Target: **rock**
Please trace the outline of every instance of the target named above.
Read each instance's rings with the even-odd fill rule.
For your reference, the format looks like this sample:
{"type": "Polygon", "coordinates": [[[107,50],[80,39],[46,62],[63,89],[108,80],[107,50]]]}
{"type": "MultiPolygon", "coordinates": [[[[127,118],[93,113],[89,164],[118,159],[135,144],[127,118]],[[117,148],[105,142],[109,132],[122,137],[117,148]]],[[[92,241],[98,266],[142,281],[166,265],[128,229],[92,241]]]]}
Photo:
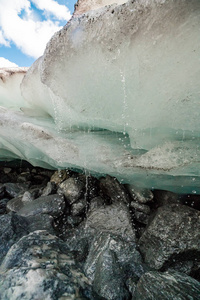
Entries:
{"type": "Polygon", "coordinates": [[[47,196],[53,194],[55,194],[57,189],[56,186],[55,182],[48,182],[46,187],[43,189],[42,196],[47,196]]]}
{"type": "Polygon", "coordinates": [[[154,201],[153,200],[154,196],[151,190],[145,188],[141,188],[134,186],[136,185],[130,184],[126,184],[128,185],[125,185],[127,190],[129,193],[129,194],[133,200],[142,204],[146,204],[146,203],[154,201]]]}
{"type": "Polygon", "coordinates": [[[11,246],[20,238],[28,233],[29,233],[26,221],[21,217],[16,215],[16,214],[12,213],[0,216],[0,262],[1,262],[11,246]]]}
{"type": "Polygon", "coordinates": [[[12,199],[7,202],[7,211],[18,212],[25,204],[26,203],[22,201],[22,195],[21,197],[17,197],[12,199]]]}
{"type": "MultiPolygon", "coordinates": [[[[176,263],[175,259],[173,263],[172,261],[171,268],[169,265],[168,270],[169,271],[175,271],[186,274],[186,275],[190,275],[191,274],[193,269],[195,268],[196,262],[195,260],[195,262],[191,260],[190,262],[190,260],[186,261],[179,261],[181,262],[177,261],[176,263]]],[[[192,275],[191,277],[193,277],[192,275]]]]}
{"type": "Polygon", "coordinates": [[[34,185],[30,187],[28,191],[30,193],[32,198],[34,199],[38,198],[42,195],[42,191],[43,191],[41,188],[41,186],[34,185]]]}
{"type": "Polygon", "coordinates": [[[156,300],[160,300],[158,299],[167,300],[178,299],[183,300],[188,299],[195,300],[199,300],[200,290],[200,283],[187,275],[176,272],[169,272],[161,273],[154,271],[144,274],[140,279],[136,287],[135,293],[133,295],[132,300],[149,300],[147,299],[156,300]]]}
{"type": "Polygon", "coordinates": [[[26,191],[23,195],[22,200],[21,198],[22,202],[31,202],[35,199],[32,194],[33,193],[31,193],[28,191],[26,191]]]}
{"type": "Polygon", "coordinates": [[[66,180],[59,185],[58,193],[64,195],[67,201],[70,205],[76,202],[81,196],[83,191],[84,185],[82,182],[75,178],[70,178],[66,180]]]}
{"type": "Polygon", "coordinates": [[[40,187],[44,188],[47,184],[49,180],[49,178],[45,176],[40,174],[37,174],[33,176],[32,179],[32,183],[36,185],[40,185],[40,187]]]}
{"type": "Polygon", "coordinates": [[[134,214],[134,218],[137,222],[147,225],[149,221],[149,215],[148,215],[143,212],[139,211],[135,211],[134,214]]]}
{"type": "Polygon", "coordinates": [[[135,241],[135,232],[133,228],[129,211],[127,207],[124,203],[114,203],[110,205],[102,206],[95,209],[89,211],[86,222],[85,228],[99,232],[106,232],[114,234],[120,236],[126,240],[129,241],[135,241]]]}
{"type": "Polygon", "coordinates": [[[165,205],[174,204],[182,204],[181,195],[169,191],[157,190],[156,190],[152,193],[154,193],[154,200],[155,204],[157,207],[165,205]]]}
{"type": "Polygon", "coordinates": [[[87,201],[92,199],[98,196],[99,192],[99,181],[94,177],[90,175],[78,173],[77,175],[76,173],[77,178],[81,181],[82,181],[85,186],[85,197],[87,200],[87,201]]]}
{"type": "Polygon", "coordinates": [[[100,181],[100,187],[104,197],[106,198],[109,197],[112,203],[117,202],[123,202],[127,204],[130,202],[130,199],[123,185],[119,183],[117,179],[113,177],[107,175],[105,178],[101,178],[100,181]]]}
{"type": "Polygon", "coordinates": [[[11,168],[4,168],[3,170],[5,174],[9,174],[12,170],[11,168]]]}
{"type": "Polygon", "coordinates": [[[20,195],[21,195],[28,189],[29,185],[30,184],[18,183],[5,183],[4,185],[6,193],[9,197],[14,198],[19,196],[20,195]]]}
{"type": "Polygon", "coordinates": [[[50,181],[55,183],[57,185],[61,184],[63,181],[69,178],[70,178],[66,170],[59,170],[55,172],[51,177],[50,181]]]}
{"type": "Polygon", "coordinates": [[[83,217],[79,216],[67,216],[66,219],[66,223],[72,227],[74,227],[78,225],[83,221],[83,217]]]}
{"type": "Polygon", "coordinates": [[[32,216],[24,217],[25,222],[26,220],[27,227],[29,232],[31,232],[39,230],[45,230],[50,233],[53,234],[55,234],[55,231],[53,227],[53,217],[49,215],[45,214],[39,214],[32,216]]]}
{"type": "Polygon", "coordinates": [[[56,194],[55,195],[43,196],[31,202],[23,203],[23,205],[17,212],[19,215],[27,217],[28,216],[33,216],[39,214],[48,214],[52,216],[57,217],[64,213],[63,212],[65,207],[65,204],[64,197],[56,194]]]}
{"type": "Polygon", "coordinates": [[[142,204],[135,201],[131,201],[130,206],[133,210],[133,215],[135,220],[140,223],[147,225],[149,221],[150,207],[148,205],[142,204]]]}
{"type": "Polygon", "coordinates": [[[95,2],[91,0],[78,0],[75,5],[75,10],[74,14],[76,15],[80,15],[86,13],[87,11],[94,10],[101,8],[107,5],[110,5],[115,3],[120,4],[122,4],[128,1],[126,0],[96,0],[95,2]]]}
{"type": "Polygon", "coordinates": [[[118,237],[127,242],[135,242],[136,237],[134,228],[132,226],[130,215],[127,206],[123,203],[115,203],[111,205],[102,205],[93,209],[88,212],[86,220],[81,223],[78,227],[73,230],[69,231],[68,229],[62,233],[62,237],[66,242],[69,248],[69,250],[73,252],[77,260],[81,261],[85,261],[88,254],[89,248],[93,240],[97,235],[101,233],[105,233],[118,236],[118,237]]]}
{"type": "Polygon", "coordinates": [[[90,211],[91,211],[103,206],[105,204],[105,200],[99,196],[94,198],[93,198],[90,203],[90,211]]]}
{"type": "Polygon", "coordinates": [[[88,280],[78,268],[72,256],[67,253],[67,249],[65,243],[56,237],[44,231],[35,231],[19,240],[9,251],[0,268],[0,294],[3,299],[13,299],[18,300],[23,299],[25,300],[30,299],[34,300],[43,299],[81,299],[79,300],[89,299],[93,300],[100,299],[97,295],[93,293],[88,280]]]}
{"type": "Polygon", "coordinates": [[[80,214],[85,212],[87,206],[87,202],[86,199],[79,199],[78,201],[72,204],[71,208],[71,212],[72,216],[75,216],[80,215],[80,214]]]}
{"type": "Polygon", "coordinates": [[[20,173],[17,177],[17,182],[20,183],[26,183],[27,181],[31,181],[32,177],[30,173],[31,172],[24,172],[20,173]]]}
{"type": "Polygon", "coordinates": [[[9,199],[5,198],[4,198],[0,200],[0,214],[5,214],[6,212],[6,208],[7,204],[9,201],[9,199]]]}
{"type": "Polygon", "coordinates": [[[193,261],[199,258],[200,252],[200,212],[184,205],[172,204],[167,206],[163,206],[158,209],[154,217],[142,235],[139,241],[139,248],[144,257],[146,263],[150,265],[152,268],[159,269],[165,267],[165,268],[174,261],[189,260],[193,261]]]}
{"type": "Polygon", "coordinates": [[[0,184],[0,198],[1,200],[4,196],[4,190],[5,192],[4,185],[2,184],[0,184]]]}
{"type": "Polygon", "coordinates": [[[130,295],[126,286],[125,285],[126,280],[131,276],[135,278],[135,283],[140,278],[145,271],[145,269],[143,266],[141,256],[137,250],[135,243],[126,242],[122,239],[117,236],[106,233],[99,233],[92,242],[86,262],[84,266],[84,270],[86,275],[93,283],[93,288],[98,294],[106,299],[130,299],[130,295]]]}
{"type": "Polygon", "coordinates": [[[22,195],[24,196],[17,197],[10,200],[7,204],[7,210],[9,211],[18,212],[19,210],[30,202],[34,201],[35,200],[35,196],[38,195],[38,190],[35,190],[35,189],[31,191],[27,191],[22,195]]]}
{"type": "Polygon", "coordinates": [[[134,210],[145,213],[146,214],[150,214],[150,207],[147,205],[141,204],[137,202],[133,201],[130,203],[130,207],[133,208],[134,208],[134,210]]]}

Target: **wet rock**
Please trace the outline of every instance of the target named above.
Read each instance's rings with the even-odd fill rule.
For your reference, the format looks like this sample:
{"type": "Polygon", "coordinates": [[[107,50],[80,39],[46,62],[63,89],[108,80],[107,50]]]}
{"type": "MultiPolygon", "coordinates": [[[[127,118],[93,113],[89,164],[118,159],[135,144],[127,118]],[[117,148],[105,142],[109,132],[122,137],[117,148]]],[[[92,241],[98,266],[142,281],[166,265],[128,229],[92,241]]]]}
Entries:
{"type": "Polygon", "coordinates": [[[105,200],[99,196],[94,198],[93,198],[90,203],[90,211],[92,211],[98,208],[103,206],[105,204],[105,200]]]}
{"type": "Polygon", "coordinates": [[[126,184],[128,185],[125,185],[127,190],[129,193],[129,194],[133,200],[142,204],[148,203],[153,201],[154,196],[151,190],[143,188],[135,187],[137,186],[130,184],[126,184]]]}
{"type": "Polygon", "coordinates": [[[113,300],[123,300],[130,299],[130,295],[123,282],[121,279],[120,272],[118,265],[114,264],[114,257],[112,253],[113,252],[104,252],[100,257],[96,267],[96,275],[93,282],[93,288],[96,293],[106,299],[113,300]]]}
{"type": "Polygon", "coordinates": [[[86,262],[84,266],[84,270],[86,275],[93,283],[93,287],[96,292],[103,297],[107,299],[130,299],[130,295],[126,286],[125,285],[126,280],[131,276],[135,278],[135,282],[140,278],[145,271],[142,262],[141,256],[137,250],[135,243],[126,242],[117,236],[106,233],[100,233],[92,242],[86,262]]]}
{"type": "Polygon", "coordinates": [[[149,215],[143,212],[139,211],[135,211],[134,214],[134,218],[137,222],[147,225],[149,221],[149,215]]]}
{"type": "Polygon", "coordinates": [[[37,173],[44,176],[45,177],[49,179],[48,182],[54,173],[54,171],[52,170],[50,170],[42,168],[38,168],[36,169],[36,173],[37,173]]]}
{"type": "Polygon", "coordinates": [[[24,172],[20,173],[17,177],[17,182],[20,183],[26,183],[27,181],[31,181],[32,180],[32,176],[31,176],[30,172],[24,172]]]}
{"type": "Polygon", "coordinates": [[[31,191],[27,191],[22,195],[24,196],[17,197],[10,200],[7,204],[7,210],[9,211],[18,212],[19,210],[30,202],[34,201],[35,200],[35,196],[38,195],[38,190],[33,190],[31,191]]]}
{"type": "Polygon", "coordinates": [[[86,199],[79,199],[78,201],[72,204],[71,208],[71,212],[72,216],[76,216],[81,214],[85,212],[87,206],[87,202],[86,199]]]}
{"type": "Polygon", "coordinates": [[[138,211],[142,212],[146,214],[150,214],[150,207],[147,205],[141,204],[137,202],[133,201],[130,203],[130,207],[137,211],[138,211]]]}
{"type": "Polygon", "coordinates": [[[55,172],[54,173],[51,177],[50,181],[55,183],[57,185],[61,184],[64,181],[69,178],[70,178],[69,175],[66,170],[59,170],[55,172]]]}
{"type": "Polygon", "coordinates": [[[11,168],[4,168],[3,170],[5,174],[9,174],[12,170],[11,168]]]}
{"type": "Polygon", "coordinates": [[[200,255],[200,212],[184,205],[172,204],[173,205],[163,206],[158,209],[153,219],[144,232],[139,241],[140,250],[144,257],[146,262],[152,267],[156,269],[165,268],[174,261],[178,262],[182,260],[185,261],[198,259],[200,255]]]}
{"type": "Polygon", "coordinates": [[[99,183],[97,179],[90,175],[82,174],[80,173],[76,175],[79,180],[82,181],[85,186],[85,198],[88,200],[90,200],[98,196],[99,192],[99,183]]]}
{"type": "Polygon", "coordinates": [[[23,201],[22,200],[22,195],[21,197],[17,197],[12,199],[7,202],[7,211],[17,212],[25,205],[23,201]]]}
{"type": "Polygon", "coordinates": [[[136,238],[134,229],[132,226],[129,210],[124,203],[115,203],[111,205],[103,205],[96,207],[88,212],[87,217],[78,227],[73,230],[69,231],[67,230],[63,232],[62,237],[66,242],[69,248],[74,254],[79,261],[85,261],[88,254],[89,248],[93,240],[98,234],[102,233],[106,233],[115,235],[127,242],[134,242],[136,238]]]}
{"type": "Polygon", "coordinates": [[[18,183],[5,183],[4,185],[6,193],[10,198],[14,198],[20,196],[18,195],[22,195],[27,189],[28,191],[29,185],[30,184],[18,183]]]}
{"type": "Polygon", "coordinates": [[[8,252],[3,263],[0,268],[0,294],[3,299],[13,299],[17,300],[24,299],[24,300],[31,299],[35,300],[42,299],[92,299],[90,300],[101,299],[93,293],[88,280],[81,271],[77,268],[72,256],[68,253],[64,242],[45,231],[35,231],[19,240],[8,252]]]}
{"type": "Polygon", "coordinates": [[[57,189],[55,182],[48,182],[46,187],[43,189],[42,196],[47,196],[53,194],[55,194],[57,189]]]}
{"type": "Polygon", "coordinates": [[[66,180],[59,185],[58,193],[64,195],[67,201],[70,205],[74,203],[81,197],[84,186],[83,182],[82,182],[75,178],[70,178],[66,180]]]}
{"type": "Polygon", "coordinates": [[[0,200],[0,214],[5,214],[7,210],[6,209],[7,204],[9,200],[8,198],[4,198],[0,200]]]}
{"type": "Polygon", "coordinates": [[[152,193],[154,193],[154,201],[157,207],[164,206],[164,205],[177,204],[182,204],[182,202],[181,195],[168,191],[160,190],[156,190],[152,193]]]}
{"type": "Polygon", "coordinates": [[[22,198],[22,202],[30,202],[34,200],[36,198],[34,198],[32,193],[28,191],[27,191],[23,194],[22,198]]]}
{"type": "Polygon", "coordinates": [[[32,183],[36,185],[40,185],[42,188],[45,187],[48,182],[48,178],[44,176],[39,174],[40,175],[37,175],[33,176],[32,183]]]}
{"type": "Polygon", "coordinates": [[[138,285],[131,279],[133,278],[129,277],[126,282],[126,285],[131,295],[133,295],[136,289],[136,285],[138,285]]]}
{"type": "Polygon", "coordinates": [[[135,241],[135,231],[133,230],[133,226],[132,224],[130,215],[129,210],[125,204],[123,203],[112,203],[114,204],[99,207],[95,209],[89,211],[87,218],[85,227],[88,229],[100,232],[106,232],[114,234],[120,236],[126,240],[129,241],[135,241]]]}
{"type": "Polygon", "coordinates": [[[144,274],[140,279],[136,287],[135,293],[133,295],[132,300],[149,300],[147,299],[156,300],[160,299],[165,300],[179,299],[182,300],[188,299],[195,300],[199,300],[200,290],[200,283],[195,280],[187,275],[176,272],[171,272],[161,273],[152,271],[144,274]]]}
{"type": "Polygon", "coordinates": [[[177,262],[174,260],[175,261],[170,264],[172,265],[168,267],[168,271],[177,271],[181,273],[183,273],[189,275],[193,272],[192,271],[195,267],[195,262],[191,260],[192,261],[183,261],[179,262],[179,261],[177,262]]]}
{"type": "Polygon", "coordinates": [[[53,217],[49,215],[45,214],[39,214],[32,216],[24,217],[25,222],[26,220],[27,227],[29,232],[32,232],[38,230],[45,230],[50,233],[53,234],[55,234],[55,231],[53,227],[53,217]]]}
{"type": "Polygon", "coordinates": [[[149,216],[151,211],[150,207],[147,205],[134,200],[135,201],[131,201],[130,206],[133,212],[134,220],[135,220],[140,223],[147,225],[149,221],[149,216]]]}
{"type": "Polygon", "coordinates": [[[41,186],[34,185],[30,187],[28,191],[30,193],[32,198],[34,199],[38,198],[42,195],[43,187],[41,189],[41,186]]]}
{"type": "Polygon", "coordinates": [[[66,223],[72,227],[74,227],[78,225],[83,221],[83,217],[81,216],[67,216],[66,219],[66,223]]]}
{"type": "Polygon", "coordinates": [[[5,192],[4,185],[2,184],[0,184],[0,199],[2,199],[3,198],[5,193],[3,192],[5,192]]]}
{"type": "Polygon", "coordinates": [[[26,221],[21,217],[16,215],[12,213],[0,216],[0,263],[6,254],[10,247],[20,238],[24,235],[25,235],[29,232],[28,230],[26,221]]]}
{"type": "Polygon", "coordinates": [[[123,202],[127,204],[130,202],[130,199],[128,195],[126,190],[123,185],[119,183],[117,179],[107,175],[105,178],[101,178],[100,181],[100,187],[103,194],[103,197],[109,197],[112,203],[117,202],[123,202]]]}
{"type": "Polygon", "coordinates": [[[55,195],[43,196],[31,202],[26,202],[28,203],[23,202],[23,206],[17,212],[19,215],[27,217],[28,216],[33,216],[39,214],[48,214],[56,217],[62,214],[64,210],[65,206],[65,204],[64,197],[56,194],[55,195]]]}

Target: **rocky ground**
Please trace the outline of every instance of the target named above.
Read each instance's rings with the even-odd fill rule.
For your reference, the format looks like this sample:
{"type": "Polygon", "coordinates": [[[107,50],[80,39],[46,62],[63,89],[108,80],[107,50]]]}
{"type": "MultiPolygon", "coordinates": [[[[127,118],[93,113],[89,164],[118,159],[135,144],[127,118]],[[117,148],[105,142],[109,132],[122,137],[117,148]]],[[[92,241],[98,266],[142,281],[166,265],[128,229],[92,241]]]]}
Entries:
{"type": "Polygon", "coordinates": [[[108,176],[97,179],[87,174],[64,170],[57,172],[33,167],[23,162],[19,165],[8,165],[1,163],[0,172],[0,300],[42,300],[46,299],[61,300],[77,299],[144,300],[200,299],[200,196],[194,195],[179,195],[165,191],[152,191],[138,188],[133,185],[122,185],[114,178],[108,176]]]}

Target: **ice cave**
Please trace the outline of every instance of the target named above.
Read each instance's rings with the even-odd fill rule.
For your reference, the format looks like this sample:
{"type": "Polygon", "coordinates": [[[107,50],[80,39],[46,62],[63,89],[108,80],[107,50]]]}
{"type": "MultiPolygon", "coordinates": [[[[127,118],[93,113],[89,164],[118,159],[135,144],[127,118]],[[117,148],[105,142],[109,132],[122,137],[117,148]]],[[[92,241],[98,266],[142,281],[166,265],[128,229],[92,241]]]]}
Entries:
{"type": "MultiPolygon", "coordinates": [[[[12,234],[12,243],[8,245],[3,242],[0,271],[0,300],[39,300],[98,299],[119,300],[155,300],[200,299],[200,214],[199,210],[200,176],[200,0],[78,0],[71,20],[50,39],[42,56],[29,68],[0,68],[0,161],[6,165],[0,192],[8,195],[7,211],[12,213],[3,215],[2,224],[26,224],[17,239],[12,234]],[[14,191],[8,165],[16,161],[26,162],[31,165],[34,182],[44,177],[43,167],[49,177],[54,176],[32,202],[33,189],[21,195],[21,186],[17,186],[18,192],[14,191]],[[73,229],[73,235],[55,237],[53,229],[49,229],[52,221],[59,228],[65,225],[73,229]],[[38,251],[39,244],[44,258],[44,270],[41,262],[26,258],[38,251]],[[70,254],[66,256],[66,251],[71,251],[83,265],[83,276],[70,254]],[[133,231],[127,206],[134,214],[137,230],[133,231]],[[92,195],[88,190],[94,181],[100,192],[92,195]],[[51,274],[47,272],[51,259],[57,262],[51,274]],[[45,275],[49,278],[43,293],[37,287],[43,285],[45,275]],[[60,288],[48,295],[51,284],[60,288]],[[163,286],[163,294],[155,296],[154,292],[160,290],[159,286],[163,286]],[[101,196],[105,198],[106,207],[99,205],[101,196]],[[129,267],[131,276],[122,280],[119,274],[129,274],[129,267]],[[81,224],[80,218],[83,212],[89,213],[81,224]],[[97,199],[90,203],[89,211],[86,199],[97,199]],[[61,272],[65,268],[72,273],[69,280],[66,270],[61,272]],[[55,187],[52,182],[57,185],[57,194],[53,198],[55,187]],[[22,277],[23,269],[29,267],[27,273],[22,277]],[[70,289],[66,290],[66,284],[70,279],[70,289]],[[94,288],[94,295],[90,288],[91,281],[94,288]],[[25,286],[23,295],[19,285],[25,286]],[[109,222],[115,217],[115,226],[109,222]],[[16,256],[21,267],[17,268],[16,256]],[[65,219],[59,210],[65,211],[65,219]],[[11,281],[15,293],[10,290],[11,281]],[[23,258],[20,248],[26,253],[23,258]],[[140,252],[135,246],[136,241],[140,252]]],[[[19,185],[24,182],[26,172],[21,171],[19,185]]]]}

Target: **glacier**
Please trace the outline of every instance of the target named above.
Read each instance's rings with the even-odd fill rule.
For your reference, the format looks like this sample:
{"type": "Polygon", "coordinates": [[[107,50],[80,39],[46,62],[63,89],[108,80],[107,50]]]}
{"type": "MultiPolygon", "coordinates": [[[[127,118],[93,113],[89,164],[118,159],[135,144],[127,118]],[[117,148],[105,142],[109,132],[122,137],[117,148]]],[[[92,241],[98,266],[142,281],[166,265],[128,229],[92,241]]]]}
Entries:
{"type": "Polygon", "coordinates": [[[27,70],[23,68],[0,69],[0,161],[17,159],[26,160],[33,165],[53,169],[71,168],[77,170],[83,170],[97,176],[107,174],[117,177],[122,183],[133,183],[138,186],[154,189],[163,189],[183,193],[200,194],[200,87],[200,0],[171,0],[97,1],[95,6],[93,1],[79,0],[73,17],[64,27],[51,38],[43,55],[27,70]]]}

